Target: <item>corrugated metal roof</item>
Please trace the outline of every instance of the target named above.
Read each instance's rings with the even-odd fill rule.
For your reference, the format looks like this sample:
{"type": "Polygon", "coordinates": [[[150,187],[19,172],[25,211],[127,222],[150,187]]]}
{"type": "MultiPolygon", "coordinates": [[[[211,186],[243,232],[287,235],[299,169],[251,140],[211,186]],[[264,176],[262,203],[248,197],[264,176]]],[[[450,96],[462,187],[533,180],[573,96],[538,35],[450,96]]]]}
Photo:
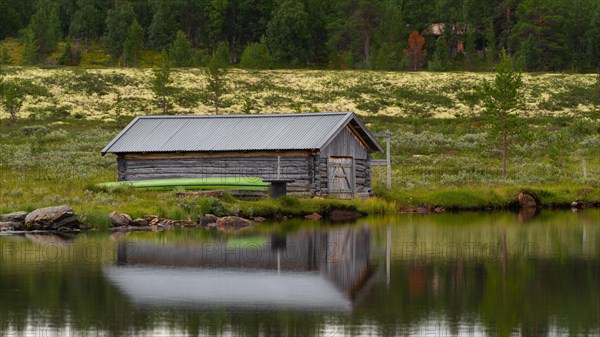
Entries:
{"type": "Polygon", "coordinates": [[[352,112],[284,114],[270,115],[233,115],[211,116],[142,116],[135,119],[102,150],[102,154],[109,153],[170,152],[238,151],[271,150],[296,150],[319,149],[328,144],[349,122],[354,121],[367,137],[368,147],[381,151],[381,146],[352,112]]]}

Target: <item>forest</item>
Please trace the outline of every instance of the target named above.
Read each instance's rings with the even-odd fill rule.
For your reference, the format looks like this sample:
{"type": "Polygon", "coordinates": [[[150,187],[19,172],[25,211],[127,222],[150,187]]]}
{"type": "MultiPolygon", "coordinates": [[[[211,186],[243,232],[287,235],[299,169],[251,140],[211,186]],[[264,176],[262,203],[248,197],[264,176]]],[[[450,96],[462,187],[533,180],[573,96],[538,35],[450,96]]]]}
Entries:
{"type": "Polygon", "coordinates": [[[0,2],[0,41],[18,41],[21,50],[18,57],[2,42],[1,61],[5,64],[53,64],[78,65],[82,54],[96,47],[110,57],[99,65],[133,67],[144,65],[140,61],[147,56],[142,51],[168,52],[174,67],[205,66],[220,44],[227,46],[229,62],[244,68],[308,68],[447,71],[452,70],[485,71],[492,70],[502,49],[506,51],[523,71],[590,72],[600,67],[600,2],[595,0],[258,0],[4,0],[0,2]],[[52,59],[53,53],[61,56],[52,59]]]}

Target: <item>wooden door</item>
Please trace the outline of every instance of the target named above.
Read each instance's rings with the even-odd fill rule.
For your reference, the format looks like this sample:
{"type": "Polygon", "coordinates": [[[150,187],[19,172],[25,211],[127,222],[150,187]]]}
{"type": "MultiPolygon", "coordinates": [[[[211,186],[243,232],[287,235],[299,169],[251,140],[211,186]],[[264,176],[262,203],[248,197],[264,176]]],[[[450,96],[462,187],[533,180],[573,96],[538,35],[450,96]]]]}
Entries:
{"type": "Polygon", "coordinates": [[[353,158],[349,157],[330,157],[328,160],[328,191],[331,196],[343,199],[352,199],[354,194],[355,175],[354,170],[353,158]]]}

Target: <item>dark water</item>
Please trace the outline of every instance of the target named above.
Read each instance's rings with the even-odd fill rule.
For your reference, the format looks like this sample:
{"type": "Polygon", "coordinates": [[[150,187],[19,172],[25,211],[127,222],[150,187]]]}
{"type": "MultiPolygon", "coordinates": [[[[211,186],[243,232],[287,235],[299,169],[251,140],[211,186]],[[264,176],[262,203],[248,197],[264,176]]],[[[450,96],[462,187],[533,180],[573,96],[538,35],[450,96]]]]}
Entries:
{"type": "Polygon", "coordinates": [[[544,212],[534,217],[509,213],[478,214],[468,213],[369,219],[346,225],[328,225],[290,221],[282,225],[261,225],[254,231],[241,234],[210,233],[200,229],[152,233],[109,234],[91,233],[77,236],[35,235],[0,237],[0,334],[11,336],[182,336],[186,335],[261,336],[548,336],[600,336],[600,210],[588,210],[581,212],[544,212]]]}

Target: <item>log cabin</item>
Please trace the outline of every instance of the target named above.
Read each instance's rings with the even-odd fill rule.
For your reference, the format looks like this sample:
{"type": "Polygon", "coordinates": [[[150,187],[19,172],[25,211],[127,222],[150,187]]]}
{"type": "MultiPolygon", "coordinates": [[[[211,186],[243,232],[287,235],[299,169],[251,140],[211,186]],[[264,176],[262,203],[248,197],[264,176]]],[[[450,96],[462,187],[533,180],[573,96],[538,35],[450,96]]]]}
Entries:
{"type": "Polygon", "coordinates": [[[118,181],[130,181],[154,179],[228,177],[255,177],[265,179],[292,179],[287,188],[289,194],[301,196],[328,196],[347,199],[359,195],[371,195],[371,156],[373,152],[382,152],[382,146],[353,112],[335,112],[329,113],[187,116],[138,116],[102,150],[102,155],[109,153],[117,156],[118,181]]]}

